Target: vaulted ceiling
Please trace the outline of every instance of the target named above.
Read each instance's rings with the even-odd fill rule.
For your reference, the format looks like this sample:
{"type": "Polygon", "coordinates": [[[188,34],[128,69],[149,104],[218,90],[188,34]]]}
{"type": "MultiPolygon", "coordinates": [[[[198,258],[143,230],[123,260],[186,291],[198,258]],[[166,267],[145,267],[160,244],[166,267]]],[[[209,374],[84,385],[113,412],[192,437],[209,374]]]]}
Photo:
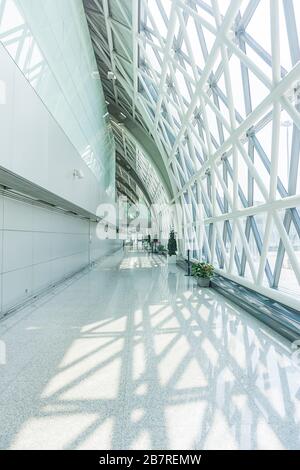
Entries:
{"type": "Polygon", "coordinates": [[[150,125],[146,123],[140,108],[137,104],[137,64],[138,56],[137,36],[139,28],[139,2],[130,0],[111,1],[107,0],[84,0],[84,5],[101,80],[111,116],[117,149],[117,166],[121,168],[117,169],[117,189],[123,191],[124,186],[120,180],[120,173],[129,172],[137,185],[144,195],[145,200],[150,204],[165,202],[171,198],[172,192],[170,180],[158,147],[150,132],[150,125]]]}
{"type": "MultiPolygon", "coordinates": [[[[190,249],[196,259],[208,259],[223,275],[290,304],[295,304],[289,293],[300,292],[300,58],[300,0],[83,0],[109,111],[113,117],[116,140],[121,132],[127,144],[117,150],[122,159],[126,159],[126,147],[135,146],[149,161],[170,200],[179,204],[183,213],[180,223],[183,233],[182,251],[190,249]]],[[[140,180],[148,187],[137,168],[133,168],[140,180]]],[[[148,196],[151,201],[158,192],[148,190],[148,196]]]]}

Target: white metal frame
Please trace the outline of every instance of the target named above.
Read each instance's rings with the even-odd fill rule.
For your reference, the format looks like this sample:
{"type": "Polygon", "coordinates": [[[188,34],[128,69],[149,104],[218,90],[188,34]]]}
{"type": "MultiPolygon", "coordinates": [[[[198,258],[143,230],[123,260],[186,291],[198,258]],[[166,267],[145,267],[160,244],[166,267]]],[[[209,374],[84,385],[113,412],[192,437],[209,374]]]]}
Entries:
{"type": "MultiPolygon", "coordinates": [[[[172,202],[181,204],[183,212],[182,226],[176,228],[186,235],[180,245],[182,253],[191,248],[196,259],[205,258],[214,264],[219,273],[257,291],[300,310],[300,196],[299,192],[300,116],[300,58],[299,35],[295,18],[298,0],[231,0],[226,11],[222,0],[189,0],[171,0],[169,11],[161,0],[133,0],[130,11],[125,11],[130,2],[123,5],[124,26],[131,17],[132,73],[128,75],[118,58],[120,52],[107,41],[106,54],[115,58],[119,104],[151,134],[159,149],[171,176],[174,190],[172,202]],[[262,2],[267,6],[264,21],[269,23],[271,50],[250,34],[250,26],[256,21],[262,2]],[[283,114],[293,123],[290,152],[283,155],[281,141],[283,132],[281,124],[283,114]],[[291,68],[283,67],[280,53],[283,39],[282,25],[284,21],[288,40],[291,68]],[[264,87],[265,95],[254,107],[253,78],[264,87]],[[287,283],[283,281],[286,274],[293,276],[293,292],[284,291],[287,283]],[[261,135],[268,128],[271,150],[266,150],[261,135]],[[241,77],[242,90],[234,90],[233,79],[238,72],[241,77]],[[280,167],[284,158],[289,169],[287,181],[283,178],[280,167]],[[237,106],[238,92],[243,103],[243,116],[237,106]],[[253,252],[258,254],[258,260],[254,260],[253,252]],[[289,269],[284,267],[286,256],[289,269]],[[192,47],[195,40],[198,48],[192,47]],[[122,100],[125,91],[127,100],[122,100]],[[241,174],[247,171],[247,178],[241,174]]],[[[106,14],[108,36],[117,34],[117,27],[106,14]]],[[[112,12],[119,2],[104,0],[104,4],[113,5],[112,12]]],[[[112,92],[109,98],[116,101],[112,92]]]]}

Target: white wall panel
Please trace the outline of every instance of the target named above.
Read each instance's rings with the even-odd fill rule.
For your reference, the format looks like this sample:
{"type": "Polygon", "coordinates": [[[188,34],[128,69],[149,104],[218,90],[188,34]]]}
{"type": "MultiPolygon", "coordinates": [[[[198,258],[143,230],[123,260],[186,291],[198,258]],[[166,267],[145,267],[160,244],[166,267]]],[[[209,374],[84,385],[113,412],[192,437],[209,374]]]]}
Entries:
{"type": "Polygon", "coordinates": [[[2,195],[0,193],[0,230],[2,230],[3,226],[3,213],[4,199],[2,195]]]}
{"type": "Polygon", "coordinates": [[[39,264],[33,266],[32,269],[32,288],[33,292],[38,292],[43,289],[47,288],[51,283],[53,278],[52,279],[51,272],[51,265],[50,261],[45,263],[39,264]]]}
{"type": "MultiPolygon", "coordinates": [[[[105,117],[107,110],[100,82],[92,79],[92,72],[97,68],[81,2],[72,2],[67,6],[62,2],[0,1],[0,168],[7,170],[90,212],[95,214],[99,203],[114,199],[114,147],[111,130],[105,117]],[[73,177],[74,169],[83,171],[84,178],[79,180],[73,177]],[[13,31],[22,25],[25,34],[17,38],[13,31]]],[[[0,194],[0,292],[2,296],[0,303],[2,313],[10,309],[44,289],[59,282],[88,264],[118,248],[119,242],[98,240],[95,235],[96,225],[87,220],[32,203],[7,197],[0,194]],[[93,235],[90,239],[90,226],[93,235]]]]}
{"type": "Polygon", "coordinates": [[[47,262],[53,258],[52,253],[52,239],[53,237],[51,233],[43,232],[33,232],[33,264],[38,264],[47,262]]]}
{"type": "Polygon", "coordinates": [[[6,230],[16,230],[31,231],[33,224],[33,208],[31,204],[25,204],[18,200],[6,197],[2,197],[4,217],[6,230]]]}
{"type": "Polygon", "coordinates": [[[3,91],[0,103],[0,118],[1,152],[1,165],[8,166],[11,160],[12,144],[12,133],[14,109],[13,107],[14,97],[14,87],[15,70],[11,65],[11,59],[8,54],[4,54],[0,46],[0,52],[1,56],[0,63],[0,79],[1,87],[3,91]]]}
{"type": "Polygon", "coordinates": [[[19,269],[11,272],[6,273],[2,275],[2,311],[6,312],[5,311],[11,307],[23,301],[24,301],[32,295],[32,266],[23,269],[19,269]]]}
{"type": "Polygon", "coordinates": [[[5,273],[29,266],[32,264],[33,246],[33,236],[32,232],[12,231],[4,230],[3,235],[3,273],[5,273]]]}
{"type": "MultiPolygon", "coordinates": [[[[9,165],[13,172],[21,175],[27,179],[36,183],[45,188],[49,187],[47,177],[49,158],[51,154],[51,146],[48,147],[48,126],[52,119],[39,98],[18,69],[16,67],[14,81],[13,116],[11,134],[11,155],[9,165]]],[[[10,67],[15,67],[13,61],[10,67]]],[[[7,103],[8,108],[12,103],[7,103]]]]}
{"type": "MultiPolygon", "coordinates": [[[[3,198],[1,194],[0,195],[0,305],[2,305],[2,272],[3,254],[3,198]]],[[[1,313],[0,315],[1,317],[1,313]]]]}
{"type": "Polygon", "coordinates": [[[0,292],[2,292],[1,307],[2,313],[25,301],[42,290],[60,282],[66,277],[89,265],[89,263],[96,260],[117,250],[121,245],[120,241],[108,240],[99,240],[96,236],[96,224],[81,218],[34,204],[28,201],[18,200],[5,196],[0,195],[0,292]]]}
{"type": "Polygon", "coordinates": [[[51,232],[52,229],[55,225],[55,221],[54,217],[55,213],[51,210],[47,210],[46,208],[36,206],[34,210],[33,212],[32,210],[32,230],[38,232],[51,232]]]}
{"type": "Polygon", "coordinates": [[[0,166],[13,172],[65,199],[95,214],[98,205],[101,201],[101,187],[96,177],[83,160],[62,129],[55,120],[39,97],[11,58],[5,48],[0,43],[0,79],[4,84],[6,90],[4,103],[0,105],[0,140],[1,144],[0,161],[0,166]],[[82,180],[74,179],[73,174],[74,169],[81,170],[85,176],[82,180]]]}

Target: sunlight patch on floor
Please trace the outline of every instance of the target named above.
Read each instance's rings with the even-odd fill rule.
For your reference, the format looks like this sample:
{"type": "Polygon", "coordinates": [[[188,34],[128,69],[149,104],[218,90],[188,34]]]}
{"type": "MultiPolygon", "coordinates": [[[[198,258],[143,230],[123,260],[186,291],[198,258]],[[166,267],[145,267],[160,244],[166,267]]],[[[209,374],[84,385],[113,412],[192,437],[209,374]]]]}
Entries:
{"type": "Polygon", "coordinates": [[[6,331],[6,340],[11,359],[8,367],[1,369],[0,422],[0,448],[135,449],[207,449],[300,448],[300,393],[300,370],[293,364],[288,343],[252,317],[239,310],[213,291],[200,289],[178,269],[172,273],[164,266],[158,269],[154,266],[141,271],[144,261],[150,262],[148,255],[126,254],[124,264],[133,267],[126,272],[117,270],[120,260],[116,258],[115,264],[110,260],[111,270],[97,268],[28,315],[15,318],[14,326],[6,331]],[[139,268],[134,269],[137,257],[139,268]]]}

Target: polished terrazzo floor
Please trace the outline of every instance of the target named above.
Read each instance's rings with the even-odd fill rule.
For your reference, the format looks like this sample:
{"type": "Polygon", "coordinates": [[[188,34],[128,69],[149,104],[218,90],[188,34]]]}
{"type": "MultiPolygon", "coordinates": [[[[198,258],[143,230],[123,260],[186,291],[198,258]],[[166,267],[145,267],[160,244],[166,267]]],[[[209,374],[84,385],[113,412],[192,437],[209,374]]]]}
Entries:
{"type": "Polygon", "coordinates": [[[278,449],[300,449],[300,369],[290,344],[261,323],[209,289],[200,289],[175,266],[166,266],[162,258],[143,253],[129,252],[124,255],[119,252],[105,260],[89,273],[79,276],[29,307],[0,323],[0,339],[6,343],[7,364],[0,366],[0,449],[278,449]]]}

